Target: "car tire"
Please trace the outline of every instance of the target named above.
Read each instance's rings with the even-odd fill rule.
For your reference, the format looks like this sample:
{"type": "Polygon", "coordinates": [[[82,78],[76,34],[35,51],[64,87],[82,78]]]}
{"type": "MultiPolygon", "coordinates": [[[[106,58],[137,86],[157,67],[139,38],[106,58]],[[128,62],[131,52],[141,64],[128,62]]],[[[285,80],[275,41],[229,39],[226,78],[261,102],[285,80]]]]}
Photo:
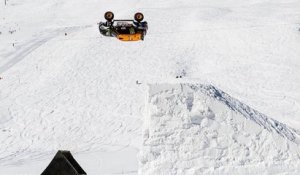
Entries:
{"type": "Polygon", "coordinates": [[[105,19],[108,21],[112,21],[114,17],[114,16],[113,12],[109,11],[107,11],[104,15],[105,19]]]}
{"type": "Polygon", "coordinates": [[[144,19],[144,15],[142,13],[138,12],[134,15],[134,19],[138,22],[140,22],[144,19]]]}

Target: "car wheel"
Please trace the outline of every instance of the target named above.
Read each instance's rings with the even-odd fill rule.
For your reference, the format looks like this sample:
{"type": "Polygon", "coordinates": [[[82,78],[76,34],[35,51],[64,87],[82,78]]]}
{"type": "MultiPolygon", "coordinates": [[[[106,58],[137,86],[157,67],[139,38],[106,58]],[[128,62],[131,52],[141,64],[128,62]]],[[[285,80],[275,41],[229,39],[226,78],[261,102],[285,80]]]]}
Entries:
{"type": "Polygon", "coordinates": [[[139,12],[134,15],[134,19],[138,22],[140,22],[144,19],[144,15],[141,13],[139,12]]]}
{"type": "Polygon", "coordinates": [[[114,17],[114,16],[113,12],[109,11],[105,13],[104,16],[107,21],[112,21],[114,17]]]}

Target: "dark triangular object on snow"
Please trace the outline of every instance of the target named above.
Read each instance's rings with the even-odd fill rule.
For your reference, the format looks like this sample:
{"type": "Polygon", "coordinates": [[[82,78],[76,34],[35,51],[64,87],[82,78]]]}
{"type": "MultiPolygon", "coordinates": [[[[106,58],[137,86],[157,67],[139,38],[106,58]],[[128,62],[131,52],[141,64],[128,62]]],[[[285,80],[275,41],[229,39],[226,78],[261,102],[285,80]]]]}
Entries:
{"type": "Polygon", "coordinates": [[[42,173],[41,175],[86,175],[86,172],[84,171],[73,157],[70,151],[63,151],[59,150],[53,159],[48,166],[42,173]]]}

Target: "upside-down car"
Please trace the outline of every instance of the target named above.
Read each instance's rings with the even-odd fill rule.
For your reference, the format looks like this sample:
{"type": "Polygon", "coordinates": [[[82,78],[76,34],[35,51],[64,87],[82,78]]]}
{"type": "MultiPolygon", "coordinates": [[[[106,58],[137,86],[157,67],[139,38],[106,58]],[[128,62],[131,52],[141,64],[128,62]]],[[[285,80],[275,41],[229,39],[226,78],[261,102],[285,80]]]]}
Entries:
{"type": "Polygon", "coordinates": [[[142,20],[145,18],[143,14],[139,12],[134,15],[134,20],[121,19],[119,20],[114,20],[114,14],[109,11],[104,14],[106,21],[107,22],[100,22],[99,25],[99,30],[102,35],[110,37],[115,37],[122,41],[135,41],[144,40],[144,38],[147,32],[148,26],[147,22],[142,20]]]}

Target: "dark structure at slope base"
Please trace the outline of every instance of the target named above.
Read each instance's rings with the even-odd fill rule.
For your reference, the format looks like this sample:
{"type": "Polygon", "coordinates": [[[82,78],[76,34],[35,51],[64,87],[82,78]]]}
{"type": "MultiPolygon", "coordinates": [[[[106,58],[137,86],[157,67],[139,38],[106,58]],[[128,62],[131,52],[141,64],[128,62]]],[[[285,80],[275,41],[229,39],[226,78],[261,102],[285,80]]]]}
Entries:
{"type": "Polygon", "coordinates": [[[43,171],[41,175],[86,175],[86,172],[84,171],[73,157],[70,151],[61,151],[61,150],[57,152],[57,153],[46,169],[43,171]]]}

